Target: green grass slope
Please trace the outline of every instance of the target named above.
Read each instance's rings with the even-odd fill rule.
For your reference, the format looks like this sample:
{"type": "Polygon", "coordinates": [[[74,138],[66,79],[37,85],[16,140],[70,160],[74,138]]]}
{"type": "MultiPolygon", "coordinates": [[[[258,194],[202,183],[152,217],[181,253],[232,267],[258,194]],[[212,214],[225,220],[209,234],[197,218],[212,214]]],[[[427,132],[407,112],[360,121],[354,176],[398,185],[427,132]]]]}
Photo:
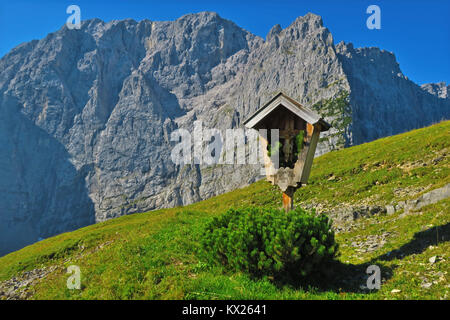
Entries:
{"type": "MultiPolygon", "coordinates": [[[[450,200],[446,199],[409,214],[399,211],[392,215],[378,215],[349,222],[353,226],[346,232],[337,233],[336,238],[340,246],[340,255],[331,278],[323,279],[310,278],[301,283],[273,283],[267,280],[254,280],[241,273],[227,273],[219,267],[210,267],[198,258],[198,241],[203,226],[212,216],[220,214],[231,207],[264,206],[281,207],[281,192],[263,180],[247,187],[188,206],[161,210],[121,217],[50,238],[0,258],[0,283],[13,277],[19,277],[24,271],[53,266],[57,266],[53,272],[23,288],[31,299],[432,299],[449,299],[449,245],[450,200]],[[374,264],[381,268],[382,281],[381,290],[366,290],[360,287],[365,284],[366,267],[374,264]],[[68,265],[78,265],[82,271],[82,290],[70,290],[66,288],[68,265]],[[385,243],[370,251],[360,251],[352,244],[376,238],[384,234],[385,243]],[[430,263],[429,258],[437,256],[436,262],[430,263]]],[[[415,198],[424,193],[450,183],[450,169],[448,156],[450,143],[450,120],[429,127],[323,155],[315,159],[309,185],[298,190],[295,195],[295,204],[316,206],[332,213],[335,208],[347,205],[371,204],[384,205],[415,198]]]]}

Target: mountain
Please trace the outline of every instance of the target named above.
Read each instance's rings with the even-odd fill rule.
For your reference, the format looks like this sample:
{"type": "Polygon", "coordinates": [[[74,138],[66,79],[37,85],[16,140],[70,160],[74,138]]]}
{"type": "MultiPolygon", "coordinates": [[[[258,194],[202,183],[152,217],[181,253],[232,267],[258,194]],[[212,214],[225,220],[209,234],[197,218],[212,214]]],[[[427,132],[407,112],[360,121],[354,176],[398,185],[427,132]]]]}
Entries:
{"type": "Polygon", "coordinates": [[[448,262],[450,250],[450,160],[448,156],[450,120],[432,126],[325,154],[315,159],[308,185],[297,190],[294,196],[294,206],[312,207],[332,219],[340,254],[335,264],[328,266],[332,273],[325,277],[314,272],[301,283],[274,283],[267,279],[256,279],[245,274],[207,264],[199,242],[206,224],[231,208],[239,209],[254,206],[270,208],[282,208],[281,191],[264,180],[200,202],[183,207],[164,209],[121,217],[46,239],[0,258],[0,299],[101,299],[235,299],[242,300],[265,299],[295,300],[326,299],[447,299],[450,267],[448,262]],[[367,268],[371,265],[379,266],[381,274],[381,290],[367,290],[367,268]],[[81,273],[81,290],[68,290],[66,286],[68,278],[67,267],[77,265],[81,273]]]}
{"type": "Polygon", "coordinates": [[[435,83],[423,84],[421,87],[428,92],[443,99],[448,99],[449,97],[450,85],[446,85],[444,82],[440,82],[440,83],[433,84],[435,83]]]}
{"type": "Polygon", "coordinates": [[[202,120],[205,127],[223,129],[240,127],[245,118],[281,90],[307,106],[314,106],[348,91],[351,111],[345,114],[338,110],[319,110],[332,123],[347,123],[344,118],[353,120],[344,129],[334,126],[318,146],[317,156],[334,149],[357,144],[427,125],[450,117],[450,99],[438,90],[422,88],[409,80],[402,74],[393,54],[376,48],[355,49],[351,44],[340,43],[334,46],[333,37],[318,15],[310,14],[300,17],[284,30],[278,25],[273,27],[265,39],[255,36],[215,13],[204,12],[184,16],[174,21],[162,22],[125,20],[106,23],[98,19],[83,21],[80,30],[70,30],[65,26],[41,40],[35,40],[18,46],[0,60],[0,188],[2,195],[0,206],[0,255],[52,235],[130,213],[189,204],[249,184],[260,178],[258,166],[175,166],[170,156],[173,144],[169,134],[180,127],[192,131],[194,120],[202,120]]]}

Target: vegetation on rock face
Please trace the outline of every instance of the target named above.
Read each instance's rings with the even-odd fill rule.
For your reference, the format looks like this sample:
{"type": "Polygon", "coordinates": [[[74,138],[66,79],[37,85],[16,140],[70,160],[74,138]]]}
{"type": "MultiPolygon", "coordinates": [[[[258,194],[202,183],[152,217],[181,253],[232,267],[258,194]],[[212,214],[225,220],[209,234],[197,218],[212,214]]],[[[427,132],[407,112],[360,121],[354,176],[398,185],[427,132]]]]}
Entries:
{"type": "Polygon", "coordinates": [[[218,263],[233,271],[242,271],[256,277],[290,278],[295,279],[301,276],[306,276],[313,270],[318,273],[321,268],[328,268],[326,262],[334,258],[337,252],[337,247],[328,217],[324,215],[315,215],[315,212],[307,212],[300,208],[286,213],[282,210],[260,207],[254,207],[238,210],[230,209],[225,214],[213,218],[206,228],[201,242],[207,258],[212,263],[218,263]]]}
{"type": "MultiPolygon", "coordinates": [[[[320,113],[323,118],[332,119],[330,122],[332,128],[337,131],[329,137],[337,137],[337,142],[333,149],[334,150],[342,149],[347,146],[346,140],[350,131],[350,126],[352,122],[352,114],[350,105],[349,94],[347,91],[343,90],[344,91],[339,92],[336,97],[328,99],[324,99],[316,103],[312,106],[314,110],[320,113]]],[[[330,139],[328,137],[321,139],[330,139]]]]}
{"type": "MultiPolygon", "coordinates": [[[[246,187],[187,206],[125,216],[46,239],[0,258],[0,281],[22,277],[24,271],[56,266],[56,270],[29,287],[30,298],[37,299],[443,299],[449,299],[450,249],[450,198],[409,213],[400,210],[390,215],[382,214],[347,222],[348,230],[335,234],[340,254],[335,260],[336,264],[329,268],[333,275],[314,280],[314,271],[302,282],[275,283],[266,279],[255,279],[242,272],[227,270],[221,265],[210,266],[202,257],[203,250],[199,242],[207,225],[212,217],[219,216],[232,207],[237,209],[258,206],[277,209],[281,207],[281,191],[263,180],[246,187]],[[370,265],[378,265],[381,270],[382,281],[380,290],[362,289],[367,279],[366,269],[370,265]],[[66,267],[77,264],[81,270],[81,290],[69,290],[66,286],[67,276],[66,267]],[[367,249],[383,233],[387,237],[374,248],[367,249]]],[[[294,196],[294,204],[301,206],[311,205],[329,212],[334,221],[334,209],[345,205],[376,204],[392,204],[411,199],[450,183],[450,120],[429,127],[326,154],[315,159],[308,185],[297,190],[294,196]]]]}

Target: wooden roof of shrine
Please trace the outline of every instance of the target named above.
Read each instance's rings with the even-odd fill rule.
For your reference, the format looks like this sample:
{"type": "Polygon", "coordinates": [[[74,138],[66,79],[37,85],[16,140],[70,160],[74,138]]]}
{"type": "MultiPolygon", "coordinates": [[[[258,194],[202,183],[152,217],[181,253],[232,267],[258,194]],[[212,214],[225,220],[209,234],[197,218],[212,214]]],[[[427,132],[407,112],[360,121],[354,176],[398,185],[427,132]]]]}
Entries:
{"type": "Polygon", "coordinates": [[[279,106],[282,106],[300,118],[311,124],[311,125],[320,124],[320,131],[326,131],[330,128],[330,124],[325,121],[315,112],[308,108],[303,106],[299,103],[282,92],[280,92],[276,95],[268,102],[249,117],[243,124],[248,128],[253,128],[262,121],[275,111],[279,106]]]}

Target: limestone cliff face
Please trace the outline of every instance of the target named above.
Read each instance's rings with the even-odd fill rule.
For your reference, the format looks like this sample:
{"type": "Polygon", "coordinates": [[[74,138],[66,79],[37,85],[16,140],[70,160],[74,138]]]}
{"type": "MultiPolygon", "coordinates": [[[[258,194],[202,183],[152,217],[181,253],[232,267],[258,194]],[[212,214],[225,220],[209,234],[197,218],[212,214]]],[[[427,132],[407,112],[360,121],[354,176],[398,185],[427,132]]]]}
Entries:
{"type": "Polygon", "coordinates": [[[431,94],[437,96],[442,99],[448,99],[450,96],[450,85],[446,85],[443,81],[439,83],[430,83],[422,85],[421,88],[422,88],[431,94]]]}
{"type": "MultiPolygon", "coordinates": [[[[265,39],[255,36],[213,13],[206,12],[184,16],[175,21],[161,22],[124,20],[106,23],[97,19],[84,21],[80,30],[70,30],[65,27],[41,40],[20,45],[0,60],[0,189],[2,193],[0,204],[0,255],[45,237],[125,214],[192,203],[253,182],[260,177],[258,167],[246,165],[208,167],[204,166],[175,166],[169,157],[174,143],[170,141],[170,133],[179,127],[192,131],[194,120],[202,120],[205,127],[224,129],[240,127],[244,119],[280,89],[307,106],[335,96],[343,90],[349,92],[352,122],[345,136],[347,144],[356,144],[419,127],[450,117],[450,101],[445,84],[420,87],[410,81],[402,74],[393,54],[374,48],[355,49],[349,44],[334,45],[332,35],[323,25],[320,16],[310,14],[300,17],[284,30],[278,25],[273,27],[265,39]]],[[[336,131],[330,130],[328,138],[318,146],[318,155],[338,146],[336,131]]],[[[330,114],[327,120],[339,119],[343,114],[330,114]]]]}
{"type": "Polygon", "coordinates": [[[360,48],[356,49],[350,44],[339,43],[336,48],[351,87],[352,125],[352,131],[353,143],[358,144],[376,139],[384,136],[396,134],[424,126],[450,117],[450,100],[447,96],[443,96],[439,90],[431,91],[426,85],[421,88],[403,75],[393,54],[377,48],[360,48]]]}

